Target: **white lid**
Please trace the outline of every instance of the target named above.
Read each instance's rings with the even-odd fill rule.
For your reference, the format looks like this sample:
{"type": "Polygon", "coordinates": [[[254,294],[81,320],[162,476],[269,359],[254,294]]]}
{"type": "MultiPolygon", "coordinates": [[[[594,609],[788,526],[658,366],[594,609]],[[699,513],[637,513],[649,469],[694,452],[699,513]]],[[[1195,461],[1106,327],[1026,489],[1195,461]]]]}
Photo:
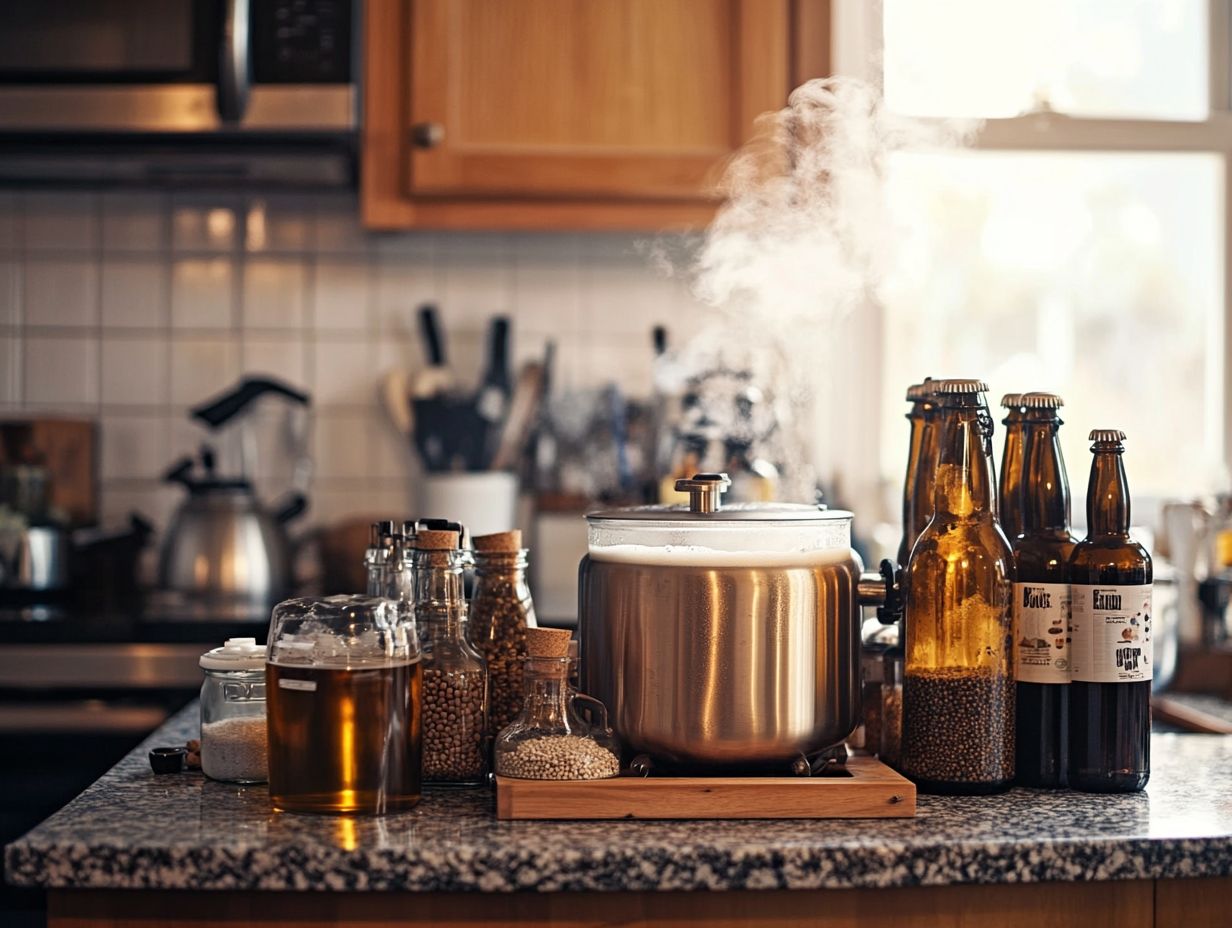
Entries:
{"type": "Polygon", "coordinates": [[[240,671],[263,670],[265,663],[266,647],[256,644],[255,638],[229,638],[222,647],[213,649],[202,655],[199,662],[201,667],[208,670],[231,671],[240,671]]]}

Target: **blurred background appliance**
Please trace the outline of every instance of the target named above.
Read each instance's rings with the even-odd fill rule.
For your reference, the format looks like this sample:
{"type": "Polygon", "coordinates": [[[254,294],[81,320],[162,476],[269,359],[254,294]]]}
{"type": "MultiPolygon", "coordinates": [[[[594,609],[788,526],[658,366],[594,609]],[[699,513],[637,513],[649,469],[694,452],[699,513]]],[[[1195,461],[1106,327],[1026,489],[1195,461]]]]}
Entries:
{"type": "Polygon", "coordinates": [[[231,186],[353,186],[355,176],[357,3],[350,0],[110,0],[106,3],[50,0],[40,3],[0,3],[0,180],[36,182],[115,182],[231,186]]]}

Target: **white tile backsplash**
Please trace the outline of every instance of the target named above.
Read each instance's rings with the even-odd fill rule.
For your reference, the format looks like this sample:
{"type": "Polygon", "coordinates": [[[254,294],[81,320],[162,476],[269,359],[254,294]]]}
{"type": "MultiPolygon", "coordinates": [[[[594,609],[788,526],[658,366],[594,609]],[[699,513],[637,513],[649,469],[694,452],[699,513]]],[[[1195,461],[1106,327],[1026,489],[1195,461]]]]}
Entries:
{"type": "Polygon", "coordinates": [[[171,343],[171,396],[174,403],[186,406],[195,405],[234,383],[238,378],[240,371],[239,344],[232,338],[221,336],[176,336],[171,343]]]}
{"type": "Polygon", "coordinates": [[[370,327],[369,266],[361,261],[323,258],[316,262],[312,288],[313,294],[312,324],[317,331],[364,331],[370,327]]]}
{"type": "Polygon", "coordinates": [[[307,251],[312,244],[313,214],[303,210],[298,199],[286,196],[255,197],[246,209],[244,244],[249,253],[297,253],[307,251]]]}
{"type": "Polygon", "coordinates": [[[237,247],[241,232],[241,222],[244,216],[243,202],[237,198],[226,196],[205,196],[193,194],[173,196],[171,211],[172,240],[175,251],[230,251],[237,247]]]}
{"type": "Polygon", "coordinates": [[[557,341],[556,388],[596,387],[616,378],[631,396],[646,392],[652,323],[664,320],[680,337],[698,313],[678,282],[660,279],[629,234],[365,233],[353,198],[342,195],[254,197],[114,191],[105,193],[0,193],[0,403],[6,411],[85,413],[102,418],[103,514],[115,523],[136,507],[162,525],[182,495],[156,480],[176,456],[193,452],[212,436],[186,418],[187,408],[232,385],[245,373],[272,375],[306,389],[313,397],[315,471],[311,523],[352,515],[410,511],[417,463],[405,440],[396,433],[378,399],[380,377],[395,366],[412,374],[425,363],[416,314],[423,302],[438,303],[450,362],[462,386],[477,382],[490,316],[506,312],[513,320],[513,363],[541,358],[547,338],[557,341]]]}
{"type": "Polygon", "coordinates": [[[234,263],[229,258],[181,258],[172,263],[171,319],[173,328],[204,329],[229,329],[234,323],[234,303],[232,285],[234,263]]]}
{"type": "Polygon", "coordinates": [[[97,325],[99,316],[99,264],[95,259],[83,256],[59,258],[31,258],[26,261],[24,269],[24,324],[28,326],[92,327],[97,325]]]}
{"type": "Polygon", "coordinates": [[[104,405],[125,405],[162,406],[169,400],[168,338],[162,335],[120,336],[108,334],[101,341],[101,397],[104,405]]]}
{"type": "Polygon", "coordinates": [[[165,195],[129,192],[103,193],[102,200],[102,247],[105,252],[159,252],[168,248],[170,244],[167,226],[168,218],[165,195]]]}
{"type": "Polygon", "coordinates": [[[377,380],[375,345],[367,339],[345,340],[341,338],[319,337],[314,344],[313,357],[313,374],[316,400],[323,405],[340,404],[369,405],[375,401],[377,380]]]}
{"type": "Polygon", "coordinates": [[[101,419],[101,476],[104,481],[118,479],[157,479],[168,469],[170,461],[165,432],[165,420],[158,414],[104,414],[101,419]]]}
{"type": "Polygon", "coordinates": [[[300,329],[304,326],[306,319],[305,307],[306,303],[305,269],[299,261],[290,260],[248,259],[243,268],[242,324],[246,328],[300,329]]]}
{"type": "Polygon", "coordinates": [[[27,251],[92,251],[97,247],[99,230],[99,198],[97,194],[86,192],[27,193],[24,197],[24,243],[27,251]]]}
{"type": "Polygon", "coordinates": [[[303,338],[264,333],[246,333],[243,339],[241,365],[244,373],[264,375],[283,380],[298,388],[313,392],[308,372],[307,356],[308,352],[307,344],[303,338]]]}
{"type": "Polygon", "coordinates": [[[95,405],[99,399],[99,341],[92,337],[29,336],[24,339],[24,384],[23,401],[30,404],[38,404],[44,408],[49,404],[63,404],[76,408],[86,404],[95,405]]]}
{"type": "Polygon", "coordinates": [[[165,328],[169,322],[168,271],[166,262],[153,258],[131,258],[126,256],[105,260],[102,265],[102,282],[101,303],[102,323],[103,329],[165,328]]]}

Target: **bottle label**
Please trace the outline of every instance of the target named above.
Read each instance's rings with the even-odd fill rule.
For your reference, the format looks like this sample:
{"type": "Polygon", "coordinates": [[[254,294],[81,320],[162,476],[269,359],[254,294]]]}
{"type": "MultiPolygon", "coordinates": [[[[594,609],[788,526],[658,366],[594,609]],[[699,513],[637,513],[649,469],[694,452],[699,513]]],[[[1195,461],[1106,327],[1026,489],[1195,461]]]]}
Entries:
{"type": "Polygon", "coordinates": [[[1069,603],[1069,585],[1064,583],[1031,583],[1019,582],[1014,584],[1013,618],[1014,624],[1015,679],[1022,682],[1052,684],[1065,684],[1070,682],[1070,643],[1068,631],[1069,603]]]}
{"type": "Polygon", "coordinates": [[[1074,584],[1071,588],[1071,610],[1070,619],[1072,680],[1105,683],[1150,681],[1153,677],[1152,616],[1152,585],[1112,586],[1074,584]]]}

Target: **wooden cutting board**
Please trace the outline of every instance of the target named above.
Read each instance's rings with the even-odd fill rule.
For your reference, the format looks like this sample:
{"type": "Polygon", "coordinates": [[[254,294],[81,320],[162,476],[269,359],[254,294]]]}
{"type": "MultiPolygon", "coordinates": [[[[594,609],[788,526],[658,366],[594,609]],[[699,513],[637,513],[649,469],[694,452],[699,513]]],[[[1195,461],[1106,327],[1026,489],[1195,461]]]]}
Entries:
{"type": "Polygon", "coordinates": [[[503,820],[716,819],[787,819],[894,818],[915,816],[916,788],[911,782],[873,757],[853,756],[846,763],[847,776],[791,777],[643,777],[627,776],[599,780],[549,781],[496,776],[497,818],[503,820]]]}

